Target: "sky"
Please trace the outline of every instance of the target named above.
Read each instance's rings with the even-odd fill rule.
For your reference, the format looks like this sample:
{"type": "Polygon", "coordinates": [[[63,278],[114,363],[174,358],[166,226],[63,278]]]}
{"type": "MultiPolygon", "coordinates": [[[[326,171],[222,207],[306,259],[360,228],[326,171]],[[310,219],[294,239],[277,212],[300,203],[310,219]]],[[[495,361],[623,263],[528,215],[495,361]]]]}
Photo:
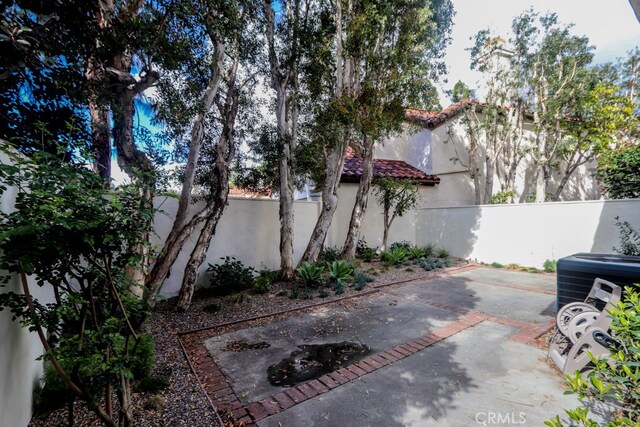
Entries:
{"type": "MultiPolygon", "coordinates": [[[[596,47],[594,63],[608,62],[625,55],[627,51],[640,44],[640,24],[637,20],[628,0],[452,0],[457,14],[453,17],[452,42],[448,47],[445,59],[448,69],[448,82],[440,85],[440,92],[451,88],[459,79],[473,87],[480,76],[469,68],[470,60],[469,52],[464,49],[471,47],[473,42],[469,39],[480,30],[488,27],[503,38],[508,39],[511,23],[514,17],[531,7],[540,13],[553,12],[557,13],[560,22],[565,24],[574,23],[573,33],[577,35],[585,35],[589,37],[591,44],[596,47]]],[[[441,94],[441,102],[444,108],[450,103],[441,94]]]]}

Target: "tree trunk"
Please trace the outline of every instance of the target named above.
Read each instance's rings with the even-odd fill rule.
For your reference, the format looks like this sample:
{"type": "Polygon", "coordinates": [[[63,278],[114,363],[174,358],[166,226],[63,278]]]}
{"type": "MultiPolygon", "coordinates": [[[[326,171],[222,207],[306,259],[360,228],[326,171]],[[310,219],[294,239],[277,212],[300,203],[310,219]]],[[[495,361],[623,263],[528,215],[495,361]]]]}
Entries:
{"type": "Polygon", "coordinates": [[[98,175],[107,181],[111,178],[111,153],[110,130],[110,113],[108,108],[99,106],[93,102],[89,102],[89,111],[91,122],[92,148],[94,159],[93,169],[98,175]]]}
{"type": "Polygon", "coordinates": [[[495,166],[495,162],[492,153],[490,156],[488,152],[486,159],[485,166],[485,174],[484,193],[483,197],[482,204],[488,204],[492,197],[493,193],[493,187],[495,166]]]}
{"type": "Polygon", "coordinates": [[[236,52],[235,62],[230,73],[226,99],[224,106],[221,111],[224,121],[223,129],[216,147],[216,153],[214,169],[215,183],[212,196],[213,202],[213,207],[205,223],[195,246],[185,267],[182,283],[176,308],[179,311],[186,311],[189,307],[194,293],[198,271],[205,257],[218,222],[227,204],[229,189],[229,171],[230,165],[235,155],[235,124],[239,103],[239,91],[235,84],[238,62],[238,53],[236,52]]]}
{"type": "Polygon", "coordinates": [[[133,408],[131,398],[131,385],[130,380],[123,375],[120,376],[121,382],[121,388],[118,392],[120,399],[119,424],[117,425],[120,427],[133,427],[134,423],[133,408]]]}
{"type": "Polygon", "coordinates": [[[341,144],[337,144],[332,147],[326,159],[326,172],[322,196],[322,209],[319,217],[317,221],[304,254],[301,259],[300,263],[304,261],[312,263],[316,261],[325,241],[327,233],[338,204],[337,189],[340,179],[346,153],[347,144],[346,139],[341,144]]]}
{"type": "Polygon", "coordinates": [[[391,207],[389,202],[386,202],[383,208],[383,220],[384,226],[382,243],[379,250],[382,252],[387,251],[388,237],[391,222],[389,219],[389,212],[391,207]]]}
{"type": "Polygon", "coordinates": [[[191,133],[187,163],[185,169],[185,175],[178,207],[172,228],[150,272],[145,278],[147,289],[146,299],[153,307],[155,298],[175,261],[180,253],[186,240],[200,222],[210,214],[205,207],[204,215],[196,215],[187,223],[189,208],[192,200],[191,196],[195,179],[196,169],[204,139],[204,127],[206,118],[216,97],[221,80],[221,71],[224,59],[225,46],[220,42],[216,42],[216,62],[207,86],[203,93],[201,104],[201,109],[194,117],[191,133]]]}
{"type": "Polygon", "coordinates": [[[342,257],[347,259],[354,258],[356,254],[356,250],[360,234],[361,227],[367,207],[369,193],[373,176],[373,143],[365,138],[364,145],[364,150],[362,162],[362,172],[351,217],[347,235],[342,252],[342,257]]]}

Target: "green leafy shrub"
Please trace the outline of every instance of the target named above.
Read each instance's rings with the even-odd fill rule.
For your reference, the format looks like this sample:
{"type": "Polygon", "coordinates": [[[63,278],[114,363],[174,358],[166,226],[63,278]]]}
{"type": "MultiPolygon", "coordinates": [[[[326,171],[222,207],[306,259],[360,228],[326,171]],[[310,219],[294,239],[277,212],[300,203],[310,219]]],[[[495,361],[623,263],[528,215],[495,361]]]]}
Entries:
{"type": "Polygon", "coordinates": [[[323,278],[322,274],[324,270],[323,266],[319,264],[312,264],[304,261],[296,271],[307,287],[316,287],[323,283],[323,278]]]}
{"type": "Polygon", "coordinates": [[[247,302],[250,298],[248,293],[244,291],[242,291],[232,296],[232,299],[231,299],[233,303],[238,305],[247,302]]]}
{"type": "Polygon", "coordinates": [[[493,262],[489,265],[495,268],[503,268],[505,267],[501,264],[497,262],[493,262]]]}
{"type": "Polygon", "coordinates": [[[408,255],[412,258],[415,259],[419,259],[425,257],[426,255],[423,249],[418,247],[412,247],[407,250],[408,255]]]}
{"type": "Polygon", "coordinates": [[[629,142],[616,149],[606,151],[598,157],[598,161],[597,174],[601,181],[605,190],[610,197],[614,199],[631,198],[636,198],[640,197],[640,185],[638,182],[638,171],[640,167],[640,144],[629,142]]]}
{"type": "MultiPolygon", "coordinates": [[[[640,297],[637,289],[626,287],[623,299],[610,312],[613,318],[611,325],[612,335],[614,341],[609,359],[591,357],[594,366],[585,380],[578,371],[573,375],[567,375],[567,383],[573,392],[578,394],[579,399],[592,407],[598,404],[612,407],[616,412],[614,420],[608,423],[609,427],[620,426],[640,426],[640,366],[640,301],[640,297]]],[[[592,427],[599,425],[588,417],[588,408],[578,408],[571,410],[565,410],[569,417],[579,425],[592,427]]],[[[556,416],[544,424],[551,427],[559,427],[563,425],[560,418],[556,416]]]]}
{"type": "Polygon", "coordinates": [[[288,295],[289,299],[297,299],[299,296],[299,288],[296,286],[294,286],[290,291],[288,295]]]}
{"type": "Polygon", "coordinates": [[[341,250],[336,247],[323,247],[323,248],[318,256],[317,263],[327,263],[339,260],[341,259],[341,250]]]}
{"type": "Polygon", "coordinates": [[[339,281],[338,281],[334,284],[333,288],[336,295],[338,295],[343,294],[345,290],[345,286],[343,282],[339,281]]]}
{"type": "Polygon", "coordinates": [[[309,300],[313,299],[313,290],[310,288],[306,288],[306,287],[302,289],[302,294],[301,292],[300,298],[305,300],[309,300]]]}
{"type": "Polygon", "coordinates": [[[257,294],[264,294],[270,292],[273,283],[276,279],[277,275],[277,272],[266,270],[262,270],[256,278],[255,278],[252,290],[257,294]]]}
{"type": "Polygon", "coordinates": [[[434,268],[433,263],[428,261],[423,261],[420,263],[420,267],[427,271],[432,271],[434,268]]]}
{"type": "Polygon", "coordinates": [[[556,260],[552,260],[546,259],[543,264],[543,268],[545,272],[556,272],[557,268],[557,262],[556,260]]]}
{"type": "Polygon", "coordinates": [[[406,241],[395,242],[390,245],[389,250],[393,250],[397,248],[401,248],[407,251],[414,247],[412,243],[408,241],[404,240],[406,241]]]}
{"type": "Polygon", "coordinates": [[[352,266],[347,262],[343,260],[338,260],[340,261],[335,261],[328,264],[328,276],[330,281],[334,283],[340,283],[343,285],[347,282],[353,280],[353,276],[354,270],[352,266]]]}
{"type": "Polygon", "coordinates": [[[508,190],[510,191],[502,191],[495,194],[491,197],[488,203],[491,204],[506,204],[510,203],[510,199],[516,195],[516,193],[512,190],[508,190]]]}
{"type": "Polygon", "coordinates": [[[211,295],[220,296],[225,296],[239,291],[243,291],[251,288],[254,282],[254,269],[251,267],[247,267],[240,261],[233,257],[227,256],[219,259],[223,260],[223,263],[214,265],[210,264],[207,270],[210,274],[210,285],[206,292],[211,295]]]}
{"type": "MultiPolygon", "coordinates": [[[[43,152],[34,152],[27,156],[12,157],[12,164],[0,163],[0,196],[11,186],[20,189],[15,196],[15,211],[0,213],[0,264],[5,271],[16,275],[25,292],[0,292],[0,310],[8,309],[21,326],[37,333],[43,344],[51,348],[43,358],[52,362],[45,374],[45,387],[39,397],[65,394],[56,383],[87,403],[88,408],[101,415],[105,425],[116,425],[120,416],[124,425],[133,425],[131,384],[149,373],[154,362],[154,352],[151,337],[139,330],[149,311],[146,303],[132,292],[136,285],[129,273],[145,267],[139,250],[150,248],[146,237],[152,232],[152,220],[156,212],[151,201],[141,195],[148,189],[137,178],[132,184],[105,190],[105,181],[87,168],[84,159],[76,163],[63,163],[60,157],[43,152]],[[124,405],[121,413],[102,397],[109,387],[124,405]],[[31,289],[37,286],[56,296],[50,303],[44,304],[31,289]]],[[[0,142],[0,149],[11,156],[14,151],[0,142]]]]}
{"type": "Polygon", "coordinates": [[[435,255],[439,258],[449,258],[450,256],[450,252],[445,248],[440,248],[435,251],[435,255]]]}
{"type": "Polygon", "coordinates": [[[390,266],[397,266],[401,265],[408,260],[408,256],[406,250],[401,247],[397,247],[386,251],[381,254],[381,259],[385,265],[390,266]]]}
{"type": "Polygon", "coordinates": [[[620,247],[614,247],[613,250],[623,255],[634,256],[640,256],[640,233],[636,230],[626,221],[622,222],[620,221],[619,217],[615,217],[616,225],[619,229],[620,243],[620,247]]]}
{"type": "Polygon", "coordinates": [[[377,255],[376,249],[368,246],[365,240],[359,240],[356,249],[356,257],[366,262],[371,262],[377,255]]]}
{"type": "Polygon", "coordinates": [[[433,255],[436,249],[435,245],[433,244],[429,244],[425,246],[422,249],[424,253],[424,257],[428,257],[433,255]]]}
{"type": "Polygon", "coordinates": [[[363,284],[370,283],[374,281],[374,278],[360,271],[355,271],[353,277],[354,284],[358,285],[359,284],[363,284]]]}
{"type": "Polygon", "coordinates": [[[330,292],[326,289],[321,289],[318,294],[320,298],[325,298],[329,296],[330,296],[330,292]]]}

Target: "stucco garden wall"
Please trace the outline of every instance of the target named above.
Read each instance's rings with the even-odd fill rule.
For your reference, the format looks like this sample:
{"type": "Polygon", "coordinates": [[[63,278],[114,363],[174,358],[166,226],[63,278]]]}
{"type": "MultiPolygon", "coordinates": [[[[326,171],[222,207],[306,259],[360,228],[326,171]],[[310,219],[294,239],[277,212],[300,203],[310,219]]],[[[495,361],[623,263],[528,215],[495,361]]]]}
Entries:
{"type": "Polygon", "coordinates": [[[548,259],[553,260],[579,252],[612,253],[612,247],[619,245],[619,236],[614,217],[618,216],[640,230],[640,199],[628,200],[561,202],[535,204],[491,205],[422,209],[417,211],[416,243],[420,245],[431,243],[448,248],[453,255],[488,263],[497,262],[502,264],[517,263],[522,265],[539,267],[548,259]]]}
{"type": "MultiPolygon", "coordinates": [[[[279,249],[279,207],[278,200],[262,199],[229,198],[229,202],[220,220],[198,277],[198,285],[206,284],[208,279],[205,273],[209,263],[214,264],[221,262],[220,257],[233,256],[247,265],[257,269],[262,268],[276,269],[280,266],[279,249]]],[[[320,204],[316,202],[297,201],[295,205],[294,255],[296,263],[303,254],[319,213],[320,204]]],[[[179,293],[184,269],[200,231],[199,227],[186,242],[182,250],[161,290],[162,296],[171,297],[179,293]]],[[[158,245],[165,240],[170,231],[177,208],[177,200],[170,198],[156,198],[156,204],[163,212],[156,215],[154,226],[157,234],[151,243],[158,245]]],[[[202,205],[195,205],[191,210],[196,211],[202,205]]]]}

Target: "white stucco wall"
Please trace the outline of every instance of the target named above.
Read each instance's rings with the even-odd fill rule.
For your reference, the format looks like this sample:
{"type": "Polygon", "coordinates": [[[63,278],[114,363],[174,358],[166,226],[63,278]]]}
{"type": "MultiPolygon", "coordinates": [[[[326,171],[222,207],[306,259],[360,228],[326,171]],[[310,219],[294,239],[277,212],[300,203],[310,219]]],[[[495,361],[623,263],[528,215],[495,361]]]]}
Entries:
{"type": "MultiPolygon", "coordinates": [[[[43,363],[35,360],[44,352],[36,333],[32,333],[21,327],[19,323],[11,320],[12,314],[7,310],[2,310],[0,314],[0,426],[15,427],[27,426],[30,420],[32,412],[32,392],[42,375],[43,363]]],[[[9,188],[0,198],[0,209],[4,212],[12,212],[15,198],[17,193],[15,188],[9,188]]],[[[34,298],[46,304],[52,300],[52,296],[48,289],[30,283],[30,289],[34,298]]],[[[0,292],[9,292],[22,293],[22,288],[18,279],[14,274],[5,287],[0,287],[0,292]]],[[[6,153],[0,152],[0,163],[9,163],[6,153]]],[[[5,271],[0,271],[0,275],[6,275],[5,271]]]]}
{"type": "MultiPolygon", "coordinates": [[[[261,268],[278,269],[280,264],[279,251],[279,207],[278,200],[264,199],[229,198],[229,202],[220,220],[198,277],[198,285],[206,284],[208,277],[205,273],[209,263],[216,264],[221,262],[220,257],[233,256],[247,265],[257,269],[261,268]]],[[[297,201],[295,205],[295,224],[294,245],[295,263],[302,256],[316,221],[320,204],[316,202],[297,201]]],[[[200,231],[199,227],[187,241],[161,290],[161,295],[169,297],[175,296],[179,293],[184,269],[200,231]]],[[[177,200],[169,198],[156,198],[156,206],[161,206],[163,213],[156,216],[154,225],[157,235],[153,239],[153,244],[160,245],[166,238],[170,231],[177,208],[177,200]]],[[[195,205],[191,211],[195,211],[202,205],[195,205]]]]}
{"type": "MultiPolygon", "coordinates": [[[[378,158],[402,160],[426,172],[438,175],[441,180],[439,186],[432,188],[434,194],[430,197],[430,207],[440,207],[466,205],[474,205],[474,194],[473,183],[468,170],[468,155],[466,149],[468,142],[461,114],[432,130],[424,129],[416,132],[415,127],[406,125],[405,132],[389,139],[377,147],[374,156],[378,158]]],[[[565,187],[560,197],[562,201],[583,200],[595,200],[601,198],[598,182],[594,177],[594,163],[582,166],[574,173],[565,187]]],[[[517,195],[516,202],[525,202],[530,193],[534,191],[535,171],[531,157],[527,155],[523,158],[518,167],[514,188],[517,195]]],[[[547,194],[554,194],[561,179],[561,173],[554,173],[547,189],[547,194]]],[[[500,183],[497,176],[494,176],[493,194],[500,191],[500,183]]],[[[525,139],[532,134],[531,126],[525,126],[525,139]]]]}
{"type": "Polygon", "coordinates": [[[448,248],[453,255],[483,262],[516,263],[523,265],[540,267],[548,259],[557,259],[579,252],[612,253],[612,247],[619,245],[619,236],[614,218],[618,216],[640,230],[640,199],[626,200],[563,202],[532,204],[492,205],[422,209],[417,212],[416,242],[421,245],[431,243],[448,248]]]}
{"type": "MultiPolygon", "coordinates": [[[[345,240],[355,200],[358,184],[342,183],[338,190],[339,204],[326,241],[326,245],[342,248],[345,240]]],[[[369,196],[367,208],[361,229],[361,239],[365,240],[370,247],[377,247],[381,245],[383,237],[383,211],[377,202],[373,191],[369,196]]],[[[390,229],[388,243],[405,240],[415,242],[416,211],[412,211],[401,217],[395,219],[390,229]]],[[[428,206],[428,198],[432,188],[424,185],[420,190],[419,208],[428,206]]]]}
{"type": "Polygon", "coordinates": [[[432,174],[431,131],[413,125],[405,124],[404,129],[402,133],[375,145],[374,150],[374,158],[378,159],[399,160],[404,161],[428,174],[432,174]]]}

